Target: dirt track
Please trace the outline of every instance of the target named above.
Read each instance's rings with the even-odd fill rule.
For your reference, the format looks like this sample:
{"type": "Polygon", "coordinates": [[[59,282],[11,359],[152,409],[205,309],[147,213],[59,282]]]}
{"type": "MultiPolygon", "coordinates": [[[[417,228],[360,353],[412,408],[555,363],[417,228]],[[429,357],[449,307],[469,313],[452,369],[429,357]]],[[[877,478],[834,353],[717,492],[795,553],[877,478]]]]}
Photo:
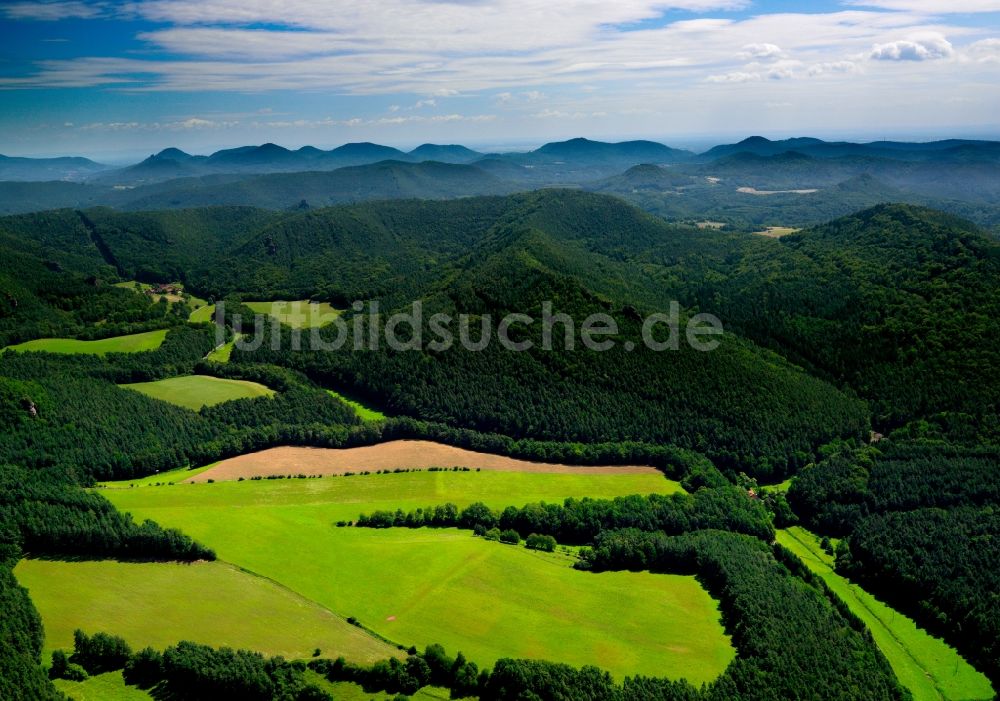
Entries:
{"type": "Polygon", "coordinates": [[[233,480],[258,476],[281,475],[336,475],[348,472],[372,471],[398,468],[465,467],[487,471],[508,471],[550,473],[626,474],[659,473],[655,468],[646,466],[574,466],[533,462],[492,454],[475,452],[434,442],[413,440],[398,440],[372,446],[344,449],[293,447],[278,447],[225,460],[187,481],[194,482],[233,480]]]}

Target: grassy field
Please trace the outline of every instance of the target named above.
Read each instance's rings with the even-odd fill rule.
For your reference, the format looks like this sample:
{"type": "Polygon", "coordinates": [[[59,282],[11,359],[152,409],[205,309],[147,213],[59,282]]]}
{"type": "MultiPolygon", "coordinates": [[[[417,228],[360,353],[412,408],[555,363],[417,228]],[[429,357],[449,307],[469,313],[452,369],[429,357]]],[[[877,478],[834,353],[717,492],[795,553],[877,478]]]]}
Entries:
{"type": "Polygon", "coordinates": [[[90,341],[55,338],[38,339],[7,347],[16,351],[38,351],[69,354],[94,354],[103,356],[108,353],[131,353],[154,350],[160,347],[166,336],[168,330],[162,329],[149,332],[90,341]]]}
{"type": "MultiPolygon", "coordinates": [[[[329,693],[337,701],[391,701],[395,698],[395,694],[388,694],[379,692],[373,693],[365,692],[363,688],[356,684],[344,682],[331,683],[320,675],[308,670],[304,677],[310,682],[329,693]]],[[[436,687],[424,687],[411,697],[412,701],[447,701],[451,699],[450,690],[436,687]]]]}
{"type": "Polygon", "coordinates": [[[801,527],[778,531],[777,538],[779,543],[793,552],[830,587],[869,628],[877,645],[889,661],[900,682],[910,690],[915,701],[992,699],[994,695],[988,679],[973,668],[953,649],[941,640],[933,637],[915,624],[912,620],[881,602],[858,586],[835,573],[833,569],[833,558],[821,549],[816,536],[801,527]]]}
{"type": "Polygon", "coordinates": [[[152,382],[125,384],[119,386],[140,392],[154,398],[197,411],[206,406],[213,406],[227,401],[273,395],[274,391],[261,384],[248,381],[225,379],[202,375],[193,375],[169,378],[152,382]]]}
{"type": "Polygon", "coordinates": [[[27,588],[42,617],[45,630],[45,650],[72,649],[75,628],[90,632],[107,631],[124,637],[135,650],[149,645],[159,650],[183,640],[218,646],[251,649],[288,658],[308,658],[317,647],[329,656],[341,655],[364,663],[387,658],[395,650],[327,610],[270,581],[220,562],[187,564],[169,563],[124,563],[110,560],[70,562],[41,560],[22,560],[15,569],[16,578],[27,588]]]}
{"type": "Polygon", "coordinates": [[[111,490],[101,492],[123,510],[181,529],[217,550],[220,558],[276,581],[344,617],[352,616],[379,634],[404,645],[439,642],[453,653],[459,650],[483,665],[505,656],[551,659],[576,665],[595,664],[616,673],[687,677],[696,683],[713,679],[727,666],[735,654],[721,626],[717,605],[693,578],[623,572],[592,574],[572,570],[572,558],[564,553],[548,555],[485,541],[460,530],[372,530],[334,527],[334,523],[377,508],[413,508],[451,501],[461,506],[481,500],[497,508],[516,503],[577,497],[677,491],[678,485],[656,475],[608,475],[424,472],[299,480],[253,481],[111,490]]]}
{"type": "Polygon", "coordinates": [[[386,418],[386,414],[371,408],[367,407],[356,401],[348,398],[332,390],[326,390],[330,395],[347,404],[353,408],[358,417],[364,421],[379,421],[386,418]]]}
{"type": "Polygon", "coordinates": [[[118,671],[93,676],[82,682],[75,682],[59,679],[54,681],[55,687],[76,701],[151,701],[152,696],[134,686],[127,686],[123,680],[122,673],[118,671]]]}
{"type": "MultiPolygon", "coordinates": [[[[314,303],[307,300],[281,301],[268,302],[244,301],[244,305],[259,314],[272,316],[281,323],[296,328],[308,328],[322,326],[329,323],[341,313],[328,303],[314,303]]],[[[215,312],[215,305],[208,305],[197,309],[189,317],[190,322],[204,322],[211,321],[215,312]]]]}
{"type": "Polygon", "coordinates": [[[232,340],[214,349],[207,354],[206,359],[213,362],[228,363],[231,357],[235,344],[242,338],[243,334],[235,334],[232,340]]]}
{"type": "Polygon", "coordinates": [[[148,476],[127,481],[98,482],[98,487],[117,489],[127,489],[139,487],[170,485],[184,481],[202,473],[213,467],[218,463],[211,464],[196,468],[184,467],[152,474],[148,476]]]}
{"type": "Polygon", "coordinates": [[[778,227],[772,226],[770,227],[766,227],[762,230],[753,233],[757,235],[773,238],[781,238],[801,231],[801,229],[789,227],[778,227]]]}

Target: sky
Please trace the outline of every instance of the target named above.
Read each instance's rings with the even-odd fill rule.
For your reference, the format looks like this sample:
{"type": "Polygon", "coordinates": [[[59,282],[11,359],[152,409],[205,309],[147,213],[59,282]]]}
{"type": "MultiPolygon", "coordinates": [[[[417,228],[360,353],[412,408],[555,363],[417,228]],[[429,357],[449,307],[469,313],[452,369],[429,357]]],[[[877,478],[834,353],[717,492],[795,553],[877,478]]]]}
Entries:
{"type": "Polygon", "coordinates": [[[0,153],[7,155],[84,155],[111,162],[127,161],[173,145],[198,154],[239,145],[272,142],[293,148],[308,144],[327,149],[347,142],[372,141],[405,148],[426,142],[461,143],[483,149],[530,148],[551,140],[580,136],[613,140],[651,138],[679,147],[700,147],[753,135],[867,139],[968,137],[1000,138],[1000,0],[319,0],[0,0],[0,153]]]}

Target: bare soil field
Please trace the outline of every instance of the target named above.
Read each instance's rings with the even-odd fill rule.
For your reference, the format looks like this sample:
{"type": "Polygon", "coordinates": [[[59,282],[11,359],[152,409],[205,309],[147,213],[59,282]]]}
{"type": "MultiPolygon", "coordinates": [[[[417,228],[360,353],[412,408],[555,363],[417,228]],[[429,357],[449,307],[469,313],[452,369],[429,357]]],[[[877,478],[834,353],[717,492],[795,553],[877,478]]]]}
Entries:
{"type": "Polygon", "coordinates": [[[188,482],[222,481],[276,475],[341,475],[347,472],[405,469],[416,469],[464,467],[486,471],[530,472],[545,473],[629,474],[658,473],[656,468],[648,466],[575,466],[534,462],[493,454],[476,452],[430,441],[410,440],[398,440],[371,446],[343,449],[296,447],[279,447],[227,459],[191,478],[188,482]]]}

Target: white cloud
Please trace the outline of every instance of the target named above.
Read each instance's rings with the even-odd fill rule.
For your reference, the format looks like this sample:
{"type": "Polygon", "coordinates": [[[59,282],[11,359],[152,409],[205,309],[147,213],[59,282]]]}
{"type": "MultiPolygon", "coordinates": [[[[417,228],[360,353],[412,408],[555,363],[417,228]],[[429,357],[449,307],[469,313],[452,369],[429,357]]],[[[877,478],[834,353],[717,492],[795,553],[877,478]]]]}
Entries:
{"type": "Polygon", "coordinates": [[[996,0],[849,0],[844,3],[848,5],[933,14],[968,13],[1000,12],[1000,1],[996,0]]]}
{"type": "Polygon", "coordinates": [[[744,46],[740,56],[745,60],[755,59],[760,60],[776,59],[784,57],[785,53],[779,46],[769,43],[755,43],[744,46]]]}
{"type": "Polygon", "coordinates": [[[710,83],[739,83],[759,81],[762,80],[761,74],[755,72],[738,71],[730,73],[709,76],[706,81],[710,83]]]}
{"type": "MultiPolygon", "coordinates": [[[[237,126],[241,123],[236,120],[209,120],[193,117],[180,120],[165,122],[140,122],[136,121],[96,122],[80,126],[79,130],[90,131],[108,131],[112,132],[125,131],[177,131],[227,128],[237,126]]],[[[72,127],[72,123],[66,123],[66,127],[72,127]]]]}
{"type": "Polygon", "coordinates": [[[775,68],[767,72],[767,78],[770,80],[784,80],[792,78],[794,74],[792,70],[785,68],[775,68]]]}
{"type": "Polygon", "coordinates": [[[827,74],[851,74],[860,72],[860,68],[857,63],[847,60],[836,61],[814,64],[809,67],[807,73],[811,76],[817,76],[827,74]]]}
{"type": "MultiPolygon", "coordinates": [[[[982,28],[934,23],[926,16],[911,13],[855,10],[827,13],[771,13],[739,19],[712,17],[622,30],[621,23],[657,14],[672,3],[655,0],[566,0],[566,4],[533,0],[496,0],[487,4],[439,0],[379,0],[381,6],[409,9],[409,15],[364,11],[364,2],[334,11],[326,4],[293,0],[287,6],[270,0],[141,0],[134,6],[147,15],[171,11],[181,25],[141,35],[144,40],[171,53],[170,59],[149,52],[111,58],[97,56],[39,62],[33,74],[0,77],[0,89],[43,87],[99,87],[136,91],[205,92],[329,91],[342,95],[392,95],[401,113],[414,101],[476,95],[485,96],[508,111],[525,116],[550,94],[574,92],[583,101],[595,90],[593,111],[616,111],[635,104],[639,94],[689,89],[713,90],[707,85],[760,81],[780,81],[801,76],[851,74],[868,58],[957,56],[966,65],[990,63],[992,49],[984,44],[975,54],[953,49],[945,34],[961,47],[963,41],[983,38],[982,28]],[[298,31],[253,29],[238,25],[274,15],[298,31]],[[215,17],[216,26],[186,26],[215,17]],[[566,7],[577,8],[579,14],[568,17],[566,7]],[[530,27],[541,18],[552,20],[547,24],[530,27]],[[415,34],[415,27],[425,27],[427,35],[415,34]]],[[[726,0],[690,3],[703,8],[736,5],[726,0]]]]}
{"type": "Polygon", "coordinates": [[[966,60],[985,64],[1000,63],[1000,38],[992,38],[973,43],[964,50],[962,58],[966,60]]]}
{"type": "Polygon", "coordinates": [[[921,61],[948,58],[954,54],[953,46],[945,37],[939,34],[933,34],[920,37],[874,45],[870,54],[871,60],[890,61],[921,61]]]}

